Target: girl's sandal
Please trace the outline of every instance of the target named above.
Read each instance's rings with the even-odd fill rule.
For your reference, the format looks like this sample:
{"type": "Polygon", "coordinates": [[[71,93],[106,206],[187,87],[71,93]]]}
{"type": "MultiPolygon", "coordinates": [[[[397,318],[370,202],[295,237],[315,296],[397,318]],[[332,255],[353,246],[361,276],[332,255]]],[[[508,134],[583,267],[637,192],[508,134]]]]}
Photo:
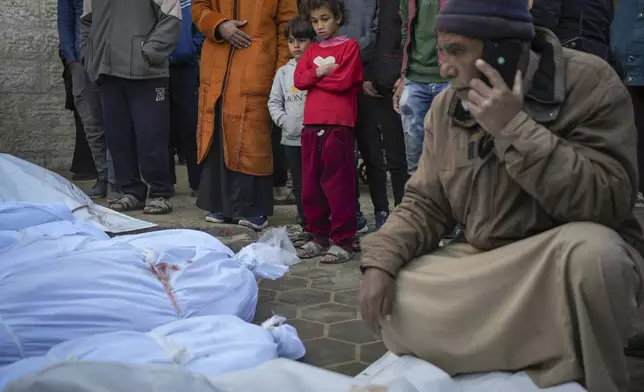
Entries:
{"type": "Polygon", "coordinates": [[[338,264],[347,262],[351,260],[355,254],[337,245],[333,245],[325,254],[320,261],[320,263],[327,264],[338,264]]]}
{"type": "Polygon", "coordinates": [[[312,240],[303,245],[297,249],[297,256],[301,259],[311,259],[325,254],[325,247],[322,245],[312,240]]]}
{"type": "Polygon", "coordinates": [[[129,194],[125,194],[124,196],[119,199],[108,204],[108,208],[112,209],[112,210],[120,212],[124,212],[138,210],[143,209],[144,206],[142,202],[138,200],[135,196],[129,194]]]}
{"type": "Polygon", "coordinates": [[[306,244],[307,243],[313,240],[314,237],[312,233],[303,232],[297,234],[293,236],[292,241],[293,244],[295,248],[300,248],[306,244]]]}

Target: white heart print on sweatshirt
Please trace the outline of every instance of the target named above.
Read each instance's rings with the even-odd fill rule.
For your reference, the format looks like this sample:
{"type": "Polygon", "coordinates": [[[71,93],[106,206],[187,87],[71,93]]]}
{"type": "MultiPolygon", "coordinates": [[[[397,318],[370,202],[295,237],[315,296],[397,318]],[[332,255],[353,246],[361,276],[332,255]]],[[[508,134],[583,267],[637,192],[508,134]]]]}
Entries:
{"type": "Polygon", "coordinates": [[[330,56],[325,58],[318,56],[312,61],[319,67],[331,64],[336,64],[336,60],[334,56],[330,56]]]}

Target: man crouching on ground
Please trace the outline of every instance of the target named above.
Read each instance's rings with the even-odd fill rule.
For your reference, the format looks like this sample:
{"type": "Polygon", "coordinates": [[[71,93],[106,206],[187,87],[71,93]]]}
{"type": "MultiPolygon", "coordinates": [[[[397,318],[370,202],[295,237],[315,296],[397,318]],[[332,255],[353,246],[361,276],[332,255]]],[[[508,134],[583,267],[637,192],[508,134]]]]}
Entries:
{"type": "Polygon", "coordinates": [[[380,231],[364,239],[362,264],[364,279],[361,290],[362,316],[376,330],[381,330],[387,348],[397,354],[411,354],[435,364],[451,374],[525,370],[540,388],[576,380],[592,392],[626,391],[629,382],[623,349],[632,331],[632,320],[644,292],[642,274],[644,267],[642,230],[632,212],[637,192],[636,139],[633,110],[628,93],[608,63],[595,56],[562,48],[552,31],[533,28],[527,0],[450,0],[437,18],[438,46],[444,54],[440,73],[451,81],[451,87],[437,97],[425,120],[425,140],[419,168],[408,183],[404,199],[380,231]],[[525,42],[514,87],[508,87],[498,72],[481,60],[484,41],[492,39],[517,39],[525,42]],[[463,225],[467,242],[453,243],[439,249],[439,241],[457,222],[463,225]],[[481,78],[489,79],[491,88],[481,78]]]}

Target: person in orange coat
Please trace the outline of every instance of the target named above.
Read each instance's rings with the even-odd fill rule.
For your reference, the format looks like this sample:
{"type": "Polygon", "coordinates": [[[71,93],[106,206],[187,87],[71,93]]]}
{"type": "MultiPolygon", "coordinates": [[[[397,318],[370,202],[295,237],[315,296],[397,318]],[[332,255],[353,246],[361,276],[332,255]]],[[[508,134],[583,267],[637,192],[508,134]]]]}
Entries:
{"type": "Polygon", "coordinates": [[[290,59],[288,44],[283,33],[287,23],[297,15],[297,0],[192,0],[192,14],[195,25],[206,37],[201,54],[197,141],[199,162],[204,163],[197,206],[209,212],[206,220],[213,223],[235,222],[259,230],[267,226],[267,217],[273,213],[271,130],[271,119],[266,105],[276,71],[290,59]]]}

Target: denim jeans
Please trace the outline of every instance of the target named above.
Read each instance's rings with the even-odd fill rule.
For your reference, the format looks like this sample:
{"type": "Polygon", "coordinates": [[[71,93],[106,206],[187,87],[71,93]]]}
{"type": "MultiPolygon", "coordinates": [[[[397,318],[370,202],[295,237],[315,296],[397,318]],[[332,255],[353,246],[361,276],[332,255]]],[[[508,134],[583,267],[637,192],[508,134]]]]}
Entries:
{"type": "Polygon", "coordinates": [[[405,79],[403,92],[400,101],[400,110],[405,138],[408,171],[411,175],[416,171],[423,148],[424,134],[424,120],[434,98],[443,90],[447,87],[447,83],[418,83],[405,79]]]}

